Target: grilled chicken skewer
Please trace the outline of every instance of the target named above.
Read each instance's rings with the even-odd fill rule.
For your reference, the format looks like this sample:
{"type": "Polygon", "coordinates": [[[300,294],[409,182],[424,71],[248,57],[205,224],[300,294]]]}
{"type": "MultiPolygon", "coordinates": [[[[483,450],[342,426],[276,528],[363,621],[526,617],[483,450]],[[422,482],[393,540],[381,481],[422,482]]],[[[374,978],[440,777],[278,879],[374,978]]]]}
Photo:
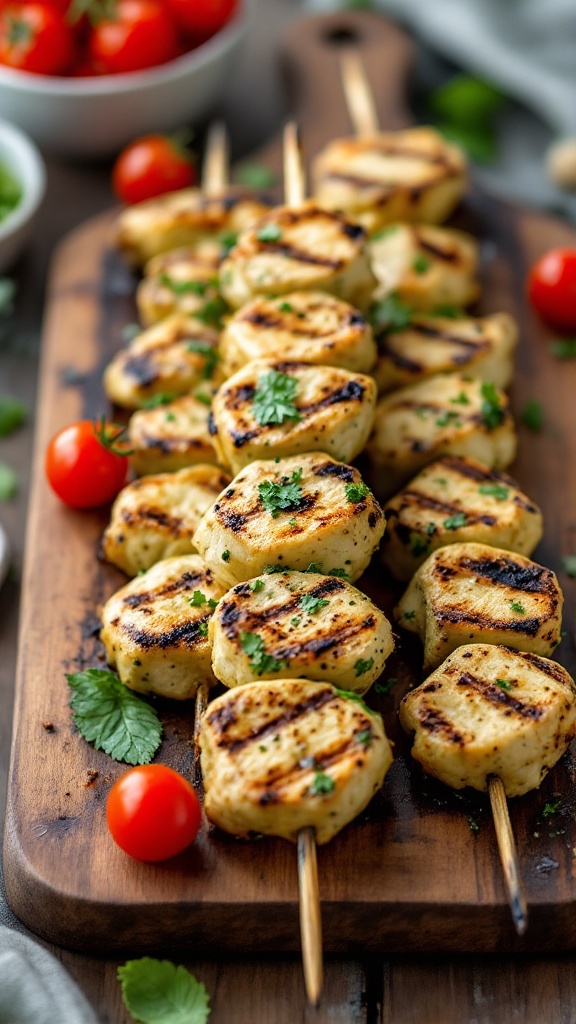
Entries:
{"type": "Polygon", "coordinates": [[[526,902],[521,890],[515,846],[505,797],[519,796],[539,786],[543,778],[568,747],[576,732],[576,694],[573,680],[561,666],[545,658],[499,646],[476,643],[458,648],[418,687],[406,695],[400,706],[400,721],[407,731],[414,734],[413,757],[420,762],[426,772],[457,789],[469,786],[489,793],[509,901],[517,933],[523,935],[527,924],[526,902]]]}

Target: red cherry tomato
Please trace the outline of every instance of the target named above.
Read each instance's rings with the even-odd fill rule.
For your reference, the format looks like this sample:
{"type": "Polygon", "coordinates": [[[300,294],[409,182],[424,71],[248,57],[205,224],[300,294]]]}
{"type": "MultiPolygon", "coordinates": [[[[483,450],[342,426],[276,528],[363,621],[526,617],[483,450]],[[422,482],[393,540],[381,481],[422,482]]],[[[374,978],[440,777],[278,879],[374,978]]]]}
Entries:
{"type": "Polygon", "coordinates": [[[530,272],[528,280],[528,293],[531,304],[546,323],[562,333],[576,330],[576,249],[558,248],[547,252],[535,263],[530,272]]]}
{"type": "Polygon", "coordinates": [[[176,23],[183,32],[201,41],[213,35],[223,27],[230,19],[237,5],[237,0],[166,0],[166,4],[176,23]]]}
{"type": "Polygon", "coordinates": [[[46,475],[51,488],[64,503],[73,508],[93,508],[107,503],[113,499],[125,483],[129,459],[114,447],[122,432],[116,428],[102,428],[89,421],[79,421],[64,428],[52,439],[47,448],[45,464],[46,475]]]}
{"type": "Polygon", "coordinates": [[[180,774],[168,767],[160,764],[136,766],[121,776],[111,788],[108,798],[106,812],[108,826],[113,839],[125,852],[135,859],[151,862],[165,860],[181,852],[195,840],[200,827],[202,814],[198,798],[191,784],[180,774]]]}
{"type": "Polygon", "coordinates": [[[0,63],[13,68],[39,74],[58,75],[64,73],[72,62],[75,47],[73,33],[62,14],[48,3],[8,3],[0,8],[0,63]]]}
{"type": "Polygon", "coordinates": [[[177,56],[180,51],[174,24],[163,4],[150,0],[118,0],[112,15],[97,22],[93,28],[89,40],[89,56],[104,72],[113,74],[135,71],[167,62],[177,56]]]}
{"type": "Polygon", "coordinates": [[[197,178],[193,157],[180,148],[176,142],[168,137],[160,135],[150,135],[137,140],[122,151],[115,164],[112,173],[112,182],[115,193],[122,202],[129,204],[137,203],[163,193],[180,189],[194,184],[197,178]]]}

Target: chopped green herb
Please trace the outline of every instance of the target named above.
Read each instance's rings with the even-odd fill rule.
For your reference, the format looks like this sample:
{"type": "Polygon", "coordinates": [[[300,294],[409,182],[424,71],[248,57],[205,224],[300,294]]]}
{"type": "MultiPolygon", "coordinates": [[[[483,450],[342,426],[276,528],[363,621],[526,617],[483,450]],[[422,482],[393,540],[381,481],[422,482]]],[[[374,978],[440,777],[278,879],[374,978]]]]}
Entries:
{"type": "Polygon", "coordinates": [[[431,412],[430,408],[424,406],[420,406],[415,408],[415,412],[419,419],[427,419],[431,412]]]}
{"type": "Polygon", "coordinates": [[[547,818],[553,816],[559,812],[562,806],[562,798],[558,798],[554,800],[545,804],[542,813],[542,817],[547,818]]]}
{"type": "MultiPolygon", "coordinates": [[[[326,575],[338,578],[345,579],[349,579],[350,577],[349,573],[343,568],[339,567],[334,567],[328,571],[326,575]]],[[[305,571],[313,571],[309,569],[305,571]]]]}
{"type": "Polygon", "coordinates": [[[205,595],[199,590],[195,590],[192,597],[188,600],[192,607],[201,607],[207,603],[207,599],[205,595]]]}
{"type": "Polygon", "coordinates": [[[461,425],[461,417],[455,410],[446,410],[441,416],[436,419],[436,426],[443,427],[450,425],[459,426],[461,425]]]}
{"type": "Polygon", "coordinates": [[[209,627],[207,622],[203,621],[198,624],[198,632],[200,636],[204,638],[208,636],[208,631],[209,627]]]}
{"type": "Polygon", "coordinates": [[[477,821],[474,817],[470,816],[468,818],[468,823],[470,830],[475,832],[479,830],[479,825],[477,821]]]}
{"type": "Polygon", "coordinates": [[[223,550],[221,557],[224,562],[229,562],[230,558],[230,552],[229,550],[225,550],[224,552],[223,550]]]}
{"type": "Polygon", "coordinates": [[[518,601],[510,601],[510,608],[515,612],[521,615],[525,615],[526,611],[525,607],[518,601]]]}
{"type": "Polygon", "coordinates": [[[230,231],[226,231],[219,234],[218,240],[221,247],[224,252],[224,256],[228,254],[232,248],[234,248],[237,243],[238,237],[238,232],[230,231]]]}
{"type": "Polygon", "coordinates": [[[83,737],[89,742],[93,742],[96,749],[102,749],[114,759],[134,765],[149,763],[160,744],[162,727],[155,710],[147,703],[122,684],[117,676],[108,671],[97,669],[86,670],[65,676],[73,692],[71,703],[74,723],[83,737]]]}
{"type": "Polygon", "coordinates": [[[267,480],[257,485],[260,499],[265,509],[275,518],[287,510],[293,511],[298,508],[302,500],[303,494],[301,486],[297,481],[301,478],[301,470],[299,476],[297,472],[291,474],[291,478],[284,477],[278,482],[267,480]]]}
{"type": "Polygon", "coordinates": [[[467,515],[463,512],[459,512],[453,516],[447,518],[443,523],[444,527],[449,530],[455,530],[463,527],[467,525],[468,521],[467,515]]]}
{"type": "Polygon", "coordinates": [[[439,478],[435,478],[434,481],[442,486],[446,486],[448,482],[447,478],[441,477],[439,478]]]}
{"type": "Polygon", "coordinates": [[[287,571],[290,571],[288,567],[278,564],[268,564],[263,567],[262,573],[269,574],[283,573],[287,571]]]}
{"type": "Polygon", "coordinates": [[[509,495],[509,488],[496,484],[484,484],[479,487],[479,493],[491,496],[502,502],[507,499],[509,495]]]}
{"type": "Polygon", "coordinates": [[[3,462],[0,462],[0,502],[9,500],[16,495],[18,488],[18,480],[15,472],[10,466],[3,462]]]}
{"type": "Polygon", "coordinates": [[[295,517],[290,517],[288,521],[289,526],[294,527],[297,525],[297,522],[295,517]]]}
{"type": "Polygon", "coordinates": [[[395,225],[387,225],[374,232],[370,237],[370,241],[376,241],[389,236],[397,232],[399,226],[395,225]]]}
{"type": "Polygon", "coordinates": [[[247,654],[252,668],[260,675],[264,673],[277,672],[287,667],[288,663],[284,660],[279,660],[272,656],[266,653],[263,639],[257,633],[241,632],[240,637],[242,650],[247,654]]]}
{"type": "Polygon", "coordinates": [[[531,399],[525,405],[521,413],[521,420],[524,425],[532,431],[537,432],[541,431],[544,424],[544,411],[540,402],[535,399],[531,399]]]}
{"type": "Polygon", "coordinates": [[[188,351],[198,354],[204,357],[204,365],[202,375],[204,379],[210,379],[214,374],[219,358],[219,354],[217,348],[206,342],[194,339],[191,339],[187,344],[188,351]]]}
{"type": "Polygon", "coordinates": [[[301,617],[297,616],[293,616],[291,619],[291,624],[293,627],[297,627],[301,622],[301,617]]]}
{"type": "Polygon", "coordinates": [[[164,272],[159,275],[159,282],[163,285],[171,290],[176,295],[193,294],[202,298],[210,286],[213,286],[213,282],[205,281],[185,280],[179,281],[174,279],[164,272]]]}
{"type": "Polygon", "coordinates": [[[458,396],[451,399],[450,400],[452,404],[469,405],[471,401],[465,391],[461,391],[458,396]]]}
{"type": "Polygon", "coordinates": [[[345,492],[348,503],[356,504],[360,503],[366,496],[371,494],[370,488],[363,482],[361,481],[358,483],[350,483],[345,485],[345,492]]]}
{"type": "Polygon", "coordinates": [[[219,603],[219,599],[209,598],[208,600],[208,604],[210,608],[215,609],[218,605],[219,603]]]}
{"type": "Polygon", "coordinates": [[[0,395],[0,437],[8,436],[21,426],[26,420],[27,413],[26,408],[20,400],[10,395],[0,395]]]}
{"type": "Polygon", "coordinates": [[[328,794],[332,793],[335,788],[335,782],[332,777],[316,768],[314,780],[310,788],[310,794],[315,795],[328,794]]]}
{"type": "Polygon", "coordinates": [[[412,268],[414,272],[420,275],[426,273],[429,269],[431,264],[429,259],[422,254],[417,254],[413,260],[412,264],[412,268]]]}
{"type": "Polygon", "coordinates": [[[373,734],[370,729],[367,729],[355,734],[355,739],[366,748],[369,748],[372,744],[373,734]]]}
{"type": "Polygon", "coordinates": [[[259,378],[253,400],[253,407],[254,417],[260,425],[281,424],[286,420],[300,421],[302,417],[294,402],[298,388],[298,378],[281,373],[274,370],[270,370],[259,378]]]}
{"type": "Polygon", "coordinates": [[[497,390],[494,384],[490,382],[483,382],[481,386],[481,392],[483,399],[481,407],[481,414],[488,429],[492,430],[501,425],[505,417],[505,412],[501,406],[497,390]]]}
{"type": "Polygon", "coordinates": [[[393,687],[399,680],[395,677],[391,677],[384,682],[377,682],[374,688],[376,693],[380,695],[388,694],[393,687]]]}
{"type": "Polygon", "coordinates": [[[354,667],[356,678],[364,674],[372,668],[374,664],[374,658],[367,659],[358,659],[355,663],[354,667]]]}
{"type": "Polygon", "coordinates": [[[143,401],[141,407],[145,409],[152,409],[166,405],[173,401],[178,396],[174,393],[160,392],[153,395],[143,401]]]}
{"type": "Polygon", "coordinates": [[[460,319],[465,317],[465,311],[455,305],[449,304],[438,305],[433,311],[431,315],[449,319],[460,319]]]}
{"type": "Polygon", "coordinates": [[[174,413],[170,411],[165,413],[165,418],[164,416],[166,422],[174,422],[176,421],[176,417],[174,413]]]}
{"type": "Polygon", "coordinates": [[[263,580],[259,579],[254,579],[249,584],[250,590],[255,593],[257,593],[264,589],[265,584],[263,580]]]}
{"type": "Polygon", "coordinates": [[[282,231],[279,225],[274,223],[267,223],[257,230],[256,236],[259,241],[266,242],[278,242],[282,235],[282,231]]]}
{"type": "Polygon", "coordinates": [[[562,338],[551,343],[550,348],[551,351],[554,356],[559,359],[572,359],[576,358],[576,338],[562,338]]]}
{"type": "Polygon", "coordinates": [[[392,294],[372,305],[367,316],[377,335],[383,335],[390,332],[402,330],[411,323],[412,315],[411,309],[399,300],[397,296],[392,294]]]}
{"type": "Polygon", "coordinates": [[[293,306],[287,301],[284,301],[279,304],[278,309],[280,312],[287,313],[292,313],[294,310],[293,306]]]}
{"type": "Polygon", "coordinates": [[[505,691],[509,691],[512,687],[512,683],[508,680],[504,679],[496,679],[495,684],[500,688],[505,691]]]}
{"type": "Polygon", "coordinates": [[[252,163],[246,163],[236,169],[235,176],[236,182],[254,190],[269,188],[275,184],[277,179],[275,173],[264,164],[254,162],[252,163]]]}
{"type": "Polygon", "coordinates": [[[228,311],[228,307],[222,296],[218,295],[207,301],[202,308],[194,313],[195,318],[208,325],[220,329],[222,325],[222,318],[228,311]]]}
{"type": "Polygon", "coordinates": [[[212,397],[204,392],[199,391],[195,393],[194,397],[203,404],[209,407],[212,405],[212,397]]]}
{"type": "Polygon", "coordinates": [[[129,1014],[141,1024],[206,1024],[210,1014],[208,994],[204,986],[187,970],[168,961],[145,957],[138,960],[130,960],[118,968],[118,978],[122,985],[122,997],[129,1014]]]}
{"type": "Polygon", "coordinates": [[[266,752],[267,750],[267,746],[263,744],[259,744],[259,746],[258,748],[260,752],[266,752]]]}
{"type": "Polygon", "coordinates": [[[429,536],[433,536],[437,531],[437,527],[435,523],[431,522],[429,522],[426,526],[426,534],[429,536]]]}
{"type": "Polygon", "coordinates": [[[346,690],[334,686],[334,689],[338,696],[344,699],[349,700],[359,705],[367,715],[373,716],[377,713],[368,707],[363,698],[360,694],[354,691],[346,690]]]}
{"type": "Polygon", "coordinates": [[[429,549],[429,543],[416,533],[412,533],[410,540],[410,552],[416,557],[420,557],[420,556],[428,553],[429,549]]]}
{"type": "Polygon", "coordinates": [[[576,578],[576,555],[570,555],[562,557],[562,566],[566,574],[571,578],[576,578]]]}
{"type": "Polygon", "coordinates": [[[414,618],[416,613],[415,610],[410,610],[403,612],[401,617],[405,619],[410,621],[414,618]]]}
{"type": "Polygon", "coordinates": [[[329,600],[315,597],[311,594],[305,594],[300,597],[299,604],[303,611],[311,615],[315,614],[325,607],[329,605],[329,600]]]}

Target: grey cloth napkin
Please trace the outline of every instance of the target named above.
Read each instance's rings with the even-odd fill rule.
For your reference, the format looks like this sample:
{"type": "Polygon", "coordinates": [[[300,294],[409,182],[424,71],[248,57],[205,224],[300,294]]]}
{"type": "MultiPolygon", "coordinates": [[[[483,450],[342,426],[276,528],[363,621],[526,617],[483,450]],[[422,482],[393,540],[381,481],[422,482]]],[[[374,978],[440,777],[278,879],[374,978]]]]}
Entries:
{"type": "MultiPolygon", "coordinates": [[[[502,117],[500,157],[489,167],[476,167],[476,176],[485,187],[506,197],[560,213],[576,221],[576,195],[557,188],[545,175],[544,158],[548,147],[555,138],[576,135],[576,0],[374,0],[373,6],[409,28],[429,49],[452,64],[451,73],[456,69],[479,75],[496,85],[513,100],[502,117]]],[[[325,11],[354,6],[345,0],[308,0],[307,6],[312,10],[325,11]]],[[[435,70],[428,61],[426,72],[428,83],[433,86],[448,75],[448,66],[437,63],[435,70]]]]}
{"type": "Polygon", "coordinates": [[[76,985],[61,965],[45,948],[28,936],[23,927],[7,906],[2,877],[0,873],[0,1024],[98,1024],[98,1018],[76,985]]]}

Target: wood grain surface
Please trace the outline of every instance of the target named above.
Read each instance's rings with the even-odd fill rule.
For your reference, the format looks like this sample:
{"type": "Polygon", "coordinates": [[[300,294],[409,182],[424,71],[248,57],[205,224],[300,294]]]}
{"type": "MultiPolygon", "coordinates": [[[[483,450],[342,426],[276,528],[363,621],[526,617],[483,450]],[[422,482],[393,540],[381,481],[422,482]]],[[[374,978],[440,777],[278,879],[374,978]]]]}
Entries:
{"type": "MultiPolygon", "coordinates": [[[[57,504],[43,480],[43,454],[48,438],[67,421],[104,411],[101,371],[121,343],[122,326],[134,319],[133,278],[111,246],[112,212],[81,227],[62,244],[54,260],[45,326],[32,495],[29,517],[5,857],[6,884],[11,905],[20,918],[43,937],[69,948],[110,953],[192,949],[297,950],[299,942],[295,848],[280,841],[241,842],[207,829],[193,848],[167,864],[154,866],[129,861],[108,839],[103,811],[109,786],[125,768],[90,748],[72,728],[64,672],[103,662],[98,635],[98,607],[124,581],[118,572],[97,562],[95,555],[105,513],[76,513],[57,504]]],[[[389,697],[375,699],[396,742],[396,760],[382,791],[365,814],[319,853],[325,947],[332,951],[558,949],[576,946],[574,760],[569,753],[537,792],[512,803],[511,809],[531,918],[526,938],[517,940],[510,922],[486,799],[453,792],[422,776],[412,765],[396,723],[396,706],[408,685],[420,680],[418,646],[402,639],[388,672],[401,680],[389,697]],[[552,819],[543,817],[544,804],[561,795],[562,811],[552,819]],[[481,827],[472,833],[467,820],[472,814],[481,827]]],[[[559,572],[562,555],[576,551],[572,511],[576,506],[576,364],[557,363],[548,352],[545,332],[527,310],[523,292],[527,267],[550,246],[575,243],[574,233],[560,223],[472,193],[457,221],[481,239],[484,259],[482,313],[505,309],[518,318],[522,335],[512,401],[517,414],[528,399],[539,398],[546,410],[545,428],[538,435],[521,428],[519,457],[512,471],[545,513],[545,537],[534,557],[559,572]]],[[[358,45],[362,50],[384,125],[396,127],[407,121],[403,101],[410,49],[404,36],[382,19],[358,12],[301,22],[286,40],[285,59],[309,156],[331,137],[350,130],[339,83],[340,45],[358,45]]],[[[161,706],[166,737],[158,758],[189,774],[192,763],[192,712],[161,706]]],[[[568,632],[557,657],[574,674],[574,615],[576,583],[563,576],[568,632]]],[[[360,583],[388,611],[396,596],[377,567],[360,583]]],[[[278,141],[266,152],[272,166],[280,166],[278,141]]],[[[334,985],[345,984],[346,972],[335,971],[334,985]]]]}

